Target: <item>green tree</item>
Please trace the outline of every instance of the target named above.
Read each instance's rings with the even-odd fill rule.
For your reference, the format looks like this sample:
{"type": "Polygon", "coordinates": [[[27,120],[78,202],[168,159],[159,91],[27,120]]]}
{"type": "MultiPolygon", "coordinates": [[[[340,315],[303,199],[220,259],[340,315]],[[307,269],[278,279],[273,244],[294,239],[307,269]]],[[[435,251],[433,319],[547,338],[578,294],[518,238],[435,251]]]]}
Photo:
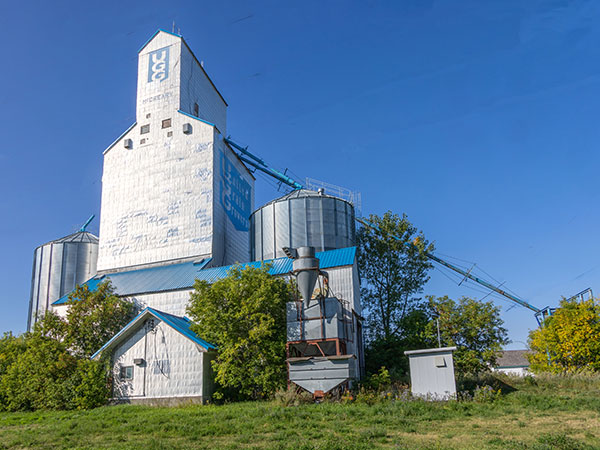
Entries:
{"type": "MultiPolygon", "coordinates": [[[[0,409],[11,411],[47,409],[79,409],[96,407],[105,404],[110,392],[107,377],[106,363],[77,358],[69,352],[64,342],[43,335],[38,331],[27,335],[24,340],[25,345],[0,377],[0,409]]],[[[4,348],[0,348],[0,358],[5,355],[4,348]]]]}
{"type": "Polygon", "coordinates": [[[557,308],[553,315],[546,319],[543,326],[530,332],[529,343],[532,353],[529,357],[532,372],[560,372],[584,369],[600,370],[600,316],[595,300],[580,301],[574,300],[567,301],[563,299],[559,308],[557,308]]]}
{"type": "Polygon", "coordinates": [[[92,361],[88,358],[123,327],[131,318],[134,312],[133,304],[114,295],[113,290],[108,282],[103,282],[94,293],[86,287],[77,287],[71,295],[66,320],[49,311],[36,323],[32,332],[19,337],[7,334],[0,341],[0,409],[13,411],[20,410],[53,409],[87,409],[105,404],[110,393],[110,372],[107,360],[92,361]]]}
{"type": "MultiPolygon", "coordinates": [[[[17,362],[19,356],[26,351],[27,347],[25,336],[15,336],[11,333],[7,331],[0,340],[0,382],[6,374],[11,366],[17,362]]],[[[0,386],[0,409],[7,403],[8,399],[4,391],[0,386]]]]}
{"type": "Polygon", "coordinates": [[[292,292],[291,285],[283,279],[270,276],[268,265],[259,268],[235,266],[229,271],[228,276],[212,284],[202,281],[196,280],[188,309],[188,314],[194,323],[191,328],[200,336],[218,347],[217,357],[211,362],[218,388],[214,398],[222,398],[226,396],[239,399],[256,399],[269,397],[279,388],[284,387],[286,380],[285,349],[287,340],[286,319],[286,303],[292,300],[292,292]]]}
{"type": "Polygon", "coordinates": [[[428,299],[431,319],[426,328],[426,333],[431,346],[438,347],[437,334],[437,325],[439,320],[441,346],[457,346],[454,356],[455,368],[459,374],[475,374],[487,370],[496,363],[497,357],[503,346],[510,342],[507,337],[507,331],[503,326],[503,321],[500,316],[500,309],[491,302],[478,301],[464,296],[456,302],[447,296],[437,298],[430,295],[428,299]]]}
{"type": "Polygon", "coordinates": [[[432,266],[424,253],[433,251],[433,245],[428,243],[423,234],[407,220],[406,214],[401,217],[388,211],[381,217],[371,214],[367,220],[376,227],[362,227],[358,233],[358,262],[363,284],[361,291],[362,301],[367,314],[368,336],[370,341],[391,342],[413,334],[417,331],[406,327],[413,322],[405,320],[415,308],[419,307],[421,299],[414,296],[422,291],[429,278],[427,272],[432,266]]]}
{"type": "Polygon", "coordinates": [[[429,311],[423,305],[412,309],[404,315],[401,321],[401,334],[386,339],[382,337],[377,337],[371,340],[365,350],[365,358],[366,372],[369,374],[375,374],[383,367],[389,368],[389,373],[393,380],[399,380],[408,381],[409,369],[409,363],[408,358],[404,355],[404,351],[425,348],[429,345],[429,341],[425,332],[424,332],[430,320],[429,311]]]}
{"type": "Polygon", "coordinates": [[[92,291],[86,286],[79,286],[70,294],[68,303],[69,307],[65,320],[52,312],[47,312],[42,319],[36,323],[36,329],[43,335],[60,340],[65,343],[73,354],[77,356],[90,356],[99,349],[131,320],[135,313],[135,305],[131,302],[115,295],[110,281],[103,281],[92,291]]]}

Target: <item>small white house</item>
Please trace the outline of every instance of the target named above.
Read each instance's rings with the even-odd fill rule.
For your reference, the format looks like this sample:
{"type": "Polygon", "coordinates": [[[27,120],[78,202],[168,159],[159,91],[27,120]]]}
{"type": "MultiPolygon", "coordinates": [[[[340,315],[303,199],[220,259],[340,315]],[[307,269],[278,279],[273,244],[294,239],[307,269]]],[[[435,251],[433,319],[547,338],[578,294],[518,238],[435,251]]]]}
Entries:
{"type": "Polygon", "coordinates": [[[411,384],[411,391],[413,395],[433,400],[445,400],[452,398],[456,395],[456,387],[452,352],[456,350],[456,347],[439,348],[407,351],[404,353],[409,357],[411,384]]]}
{"type": "Polygon", "coordinates": [[[215,354],[216,347],[200,338],[190,330],[190,321],[185,317],[175,316],[147,307],[91,357],[97,360],[103,353],[110,352],[113,369],[113,401],[118,402],[153,404],[161,404],[202,403],[210,399],[213,389],[211,362],[215,354]]]}
{"type": "Polygon", "coordinates": [[[527,350],[506,350],[502,352],[497,360],[497,366],[491,369],[493,371],[516,376],[523,376],[531,374],[530,373],[529,369],[530,365],[527,355],[531,352],[527,350]]]}

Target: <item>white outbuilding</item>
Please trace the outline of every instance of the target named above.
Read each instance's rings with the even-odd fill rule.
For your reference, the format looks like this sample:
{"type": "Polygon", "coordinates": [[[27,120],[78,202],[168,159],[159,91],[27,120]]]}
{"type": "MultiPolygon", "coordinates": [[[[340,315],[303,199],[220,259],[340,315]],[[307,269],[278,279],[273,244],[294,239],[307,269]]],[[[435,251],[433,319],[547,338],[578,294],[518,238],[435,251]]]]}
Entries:
{"type": "Polygon", "coordinates": [[[405,355],[409,357],[411,383],[411,391],[413,395],[433,400],[446,400],[456,396],[456,387],[453,360],[453,352],[457,347],[446,347],[444,348],[439,348],[405,351],[405,355]]]}
{"type": "Polygon", "coordinates": [[[191,322],[185,317],[176,316],[147,307],[91,357],[98,360],[102,354],[109,353],[113,372],[113,401],[118,402],[152,404],[163,404],[202,403],[210,399],[213,389],[211,362],[215,354],[216,347],[197,336],[190,328],[191,322]]]}

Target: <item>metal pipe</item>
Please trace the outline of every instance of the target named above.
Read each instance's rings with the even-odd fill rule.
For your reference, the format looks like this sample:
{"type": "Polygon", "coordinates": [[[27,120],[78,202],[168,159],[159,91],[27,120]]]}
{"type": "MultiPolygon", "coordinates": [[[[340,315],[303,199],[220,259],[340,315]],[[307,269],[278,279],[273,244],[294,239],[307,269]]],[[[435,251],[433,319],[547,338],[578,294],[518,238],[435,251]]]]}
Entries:
{"type": "MultiPolygon", "coordinates": [[[[428,252],[424,251],[424,255],[428,258],[452,270],[499,294],[513,301],[518,304],[527,308],[536,313],[536,317],[546,309],[542,310],[517,297],[502,290],[488,282],[477,277],[468,272],[467,272],[428,252]]],[[[365,226],[380,232],[382,231],[376,226],[360,218],[354,218],[360,223],[365,226]]],[[[389,236],[398,241],[402,240],[391,233],[389,236]]],[[[415,243],[409,243],[409,245],[416,247],[415,243]]]]}
{"type": "Polygon", "coordinates": [[[245,148],[237,144],[228,138],[224,138],[224,141],[239,151],[246,156],[238,155],[242,161],[263,172],[275,178],[294,189],[303,189],[304,186],[282,173],[268,166],[268,164],[263,160],[250,152],[245,148]]]}
{"type": "Polygon", "coordinates": [[[81,232],[85,232],[87,227],[95,217],[94,213],[85,223],[80,229],[79,231],[81,232]]]}

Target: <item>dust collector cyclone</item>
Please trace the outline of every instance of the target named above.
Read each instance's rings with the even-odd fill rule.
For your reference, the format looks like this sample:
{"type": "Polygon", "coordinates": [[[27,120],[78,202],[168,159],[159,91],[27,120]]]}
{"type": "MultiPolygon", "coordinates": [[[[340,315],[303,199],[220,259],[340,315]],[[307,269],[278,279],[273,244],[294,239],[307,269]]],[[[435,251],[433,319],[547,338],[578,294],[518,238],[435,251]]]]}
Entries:
{"type": "Polygon", "coordinates": [[[286,254],[294,252],[297,254],[289,256],[294,257],[293,261],[293,273],[295,274],[298,288],[304,302],[305,307],[308,307],[319,273],[319,260],[315,256],[315,251],[314,247],[301,247],[294,251],[288,248],[284,249],[286,254]]]}

